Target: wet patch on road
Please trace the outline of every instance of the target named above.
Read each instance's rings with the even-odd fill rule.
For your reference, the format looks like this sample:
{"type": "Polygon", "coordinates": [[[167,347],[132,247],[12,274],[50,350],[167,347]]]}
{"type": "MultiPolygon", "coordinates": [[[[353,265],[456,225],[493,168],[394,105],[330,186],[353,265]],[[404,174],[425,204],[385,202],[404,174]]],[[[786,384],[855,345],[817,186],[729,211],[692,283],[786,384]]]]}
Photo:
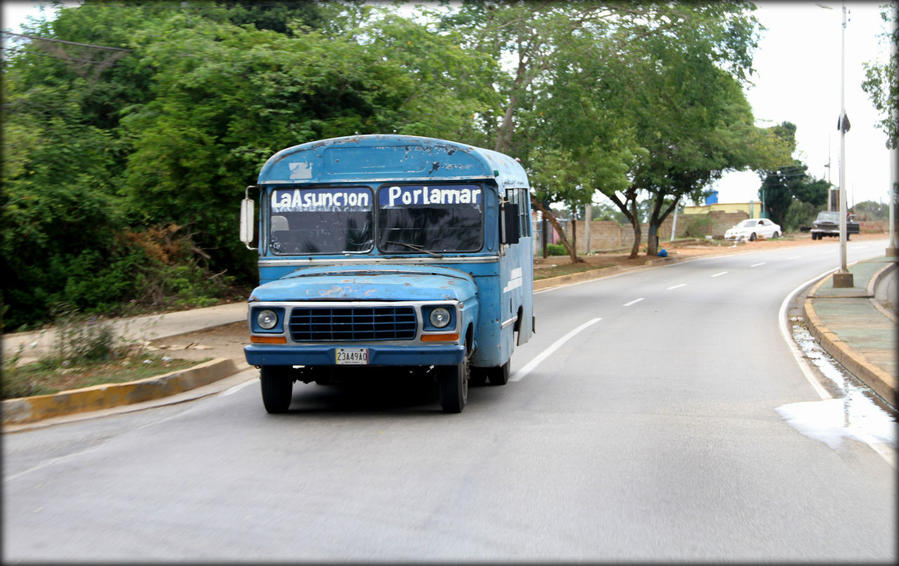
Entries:
{"type": "Polygon", "coordinates": [[[822,348],[797,317],[791,319],[793,338],[805,357],[825,380],[824,385],[833,398],[818,401],[787,404],[776,408],[777,413],[801,433],[826,443],[832,448],[837,449],[845,438],[853,438],[871,445],[885,445],[896,451],[896,423],[895,414],[872,390],[848,373],[822,348]]]}

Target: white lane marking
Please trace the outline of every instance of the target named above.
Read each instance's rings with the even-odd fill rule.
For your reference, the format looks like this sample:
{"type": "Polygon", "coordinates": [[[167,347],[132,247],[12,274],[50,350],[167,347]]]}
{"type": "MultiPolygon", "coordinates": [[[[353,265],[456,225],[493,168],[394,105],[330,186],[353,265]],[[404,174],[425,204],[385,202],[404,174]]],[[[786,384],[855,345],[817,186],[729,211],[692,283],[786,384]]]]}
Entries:
{"type": "Polygon", "coordinates": [[[685,283],[680,283],[682,284],[675,285],[667,288],[666,290],[672,290],[684,287],[688,284],[685,283]]]}
{"type": "Polygon", "coordinates": [[[723,271],[712,275],[709,277],[714,278],[721,276],[722,276],[728,273],[727,271],[723,271]]]}
{"type": "MultiPolygon", "coordinates": [[[[833,399],[832,395],[823,388],[810,369],[809,363],[792,338],[792,334],[787,324],[786,310],[795,295],[807,286],[836,271],[836,267],[828,270],[796,287],[784,300],[780,307],[778,315],[780,331],[804,376],[822,400],[833,399]]],[[[868,435],[861,435],[857,437],[864,442],[891,466],[895,468],[896,464],[895,451],[868,435]]]]}
{"type": "Polygon", "coordinates": [[[220,395],[224,396],[229,396],[250,385],[256,382],[256,379],[251,379],[243,383],[233,386],[225,391],[220,395]]]}
{"type": "Polygon", "coordinates": [[[634,300],[624,304],[621,306],[627,307],[631,306],[644,300],[646,299],[644,298],[638,298],[634,300]]]}
{"type": "Polygon", "coordinates": [[[801,258],[801,256],[795,255],[794,256],[790,256],[785,259],[789,260],[796,260],[801,258]]]}
{"type": "Polygon", "coordinates": [[[830,399],[832,397],[821,385],[815,377],[811,370],[805,357],[801,352],[793,340],[791,330],[788,328],[786,312],[789,304],[792,300],[794,296],[807,286],[819,280],[836,269],[831,269],[801,284],[797,287],[785,298],[780,307],[778,315],[780,331],[791,352],[796,360],[805,378],[812,386],[821,399],[830,399]]]}
{"type": "Polygon", "coordinates": [[[556,351],[569,340],[585,329],[603,319],[599,318],[594,318],[582,324],[565,335],[560,338],[549,347],[510,377],[510,381],[516,382],[521,380],[526,376],[548,357],[556,351]]]}
{"type": "Polygon", "coordinates": [[[749,267],[753,268],[761,266],[766,265],[766,262],[761,262],[754,264],[749,267]]]}

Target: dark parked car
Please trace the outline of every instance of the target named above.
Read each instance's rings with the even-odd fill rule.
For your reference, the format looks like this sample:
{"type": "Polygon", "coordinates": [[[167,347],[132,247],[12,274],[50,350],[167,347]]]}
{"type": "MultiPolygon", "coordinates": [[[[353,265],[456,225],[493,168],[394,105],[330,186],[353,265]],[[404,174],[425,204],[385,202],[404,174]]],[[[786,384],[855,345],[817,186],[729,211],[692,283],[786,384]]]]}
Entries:
{"type": "MultiPolygon", "coordinates": [[[[839,237],[839,226],[840,220],[838,211],[823,211],[818,214],[816,219],[813,223],[810,232],[813,240],[820,239],[826,236],[832,236],[839,237]]],[[[846,239],[850,240],[850,234],[859,234],[859,225],[854,215],[849,214],[847,221],[847,234],[846,239]]]]}

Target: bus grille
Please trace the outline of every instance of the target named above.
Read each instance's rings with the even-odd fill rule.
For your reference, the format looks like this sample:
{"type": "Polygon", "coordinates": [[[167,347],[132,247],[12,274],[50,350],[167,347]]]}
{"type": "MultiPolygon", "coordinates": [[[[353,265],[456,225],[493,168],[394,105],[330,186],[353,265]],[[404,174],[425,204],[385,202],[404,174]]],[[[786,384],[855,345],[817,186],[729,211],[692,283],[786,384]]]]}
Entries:
{"type": "Polygon", "coordinates": [[[321,342],[411,340],[415,338],[417,330],[416,314],[413,307],[387,307],[344,307],[336,308],[322,307],[306,308],[300,307],[292,309],[289,326],[292,339],[296,342],[321,342]]]}

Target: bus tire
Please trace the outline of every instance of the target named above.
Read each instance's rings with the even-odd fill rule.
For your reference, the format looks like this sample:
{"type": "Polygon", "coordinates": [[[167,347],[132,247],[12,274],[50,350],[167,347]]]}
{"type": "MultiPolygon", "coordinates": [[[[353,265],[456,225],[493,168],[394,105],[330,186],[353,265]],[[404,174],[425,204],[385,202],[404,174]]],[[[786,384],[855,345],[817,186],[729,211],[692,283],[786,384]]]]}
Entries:
{"type": "Polygon", "coordinates": [[[461,413],[467,401],[470,372],[468,356],[466,356],[458,365],[452,366],[441,366],[439,369],[439,399],[441,407],[444,413],[461,413]]]}
{"type": "Polygon", "coordinates": [[[489,368],[489,381],[491,385],[496,386],[506,385],[508,383],[510,375],[510,361],[507,361],[506,363],[500,366],[489,368]]]}
{"type": "Polygon", "coordinates": [[[266,411],[271,414],[278,414],[287,412],[291,403],[292,397],[292,380],[288,373],[288,366],[262,366],[260,369],[260,378],[263,403],[266,411]]]}

